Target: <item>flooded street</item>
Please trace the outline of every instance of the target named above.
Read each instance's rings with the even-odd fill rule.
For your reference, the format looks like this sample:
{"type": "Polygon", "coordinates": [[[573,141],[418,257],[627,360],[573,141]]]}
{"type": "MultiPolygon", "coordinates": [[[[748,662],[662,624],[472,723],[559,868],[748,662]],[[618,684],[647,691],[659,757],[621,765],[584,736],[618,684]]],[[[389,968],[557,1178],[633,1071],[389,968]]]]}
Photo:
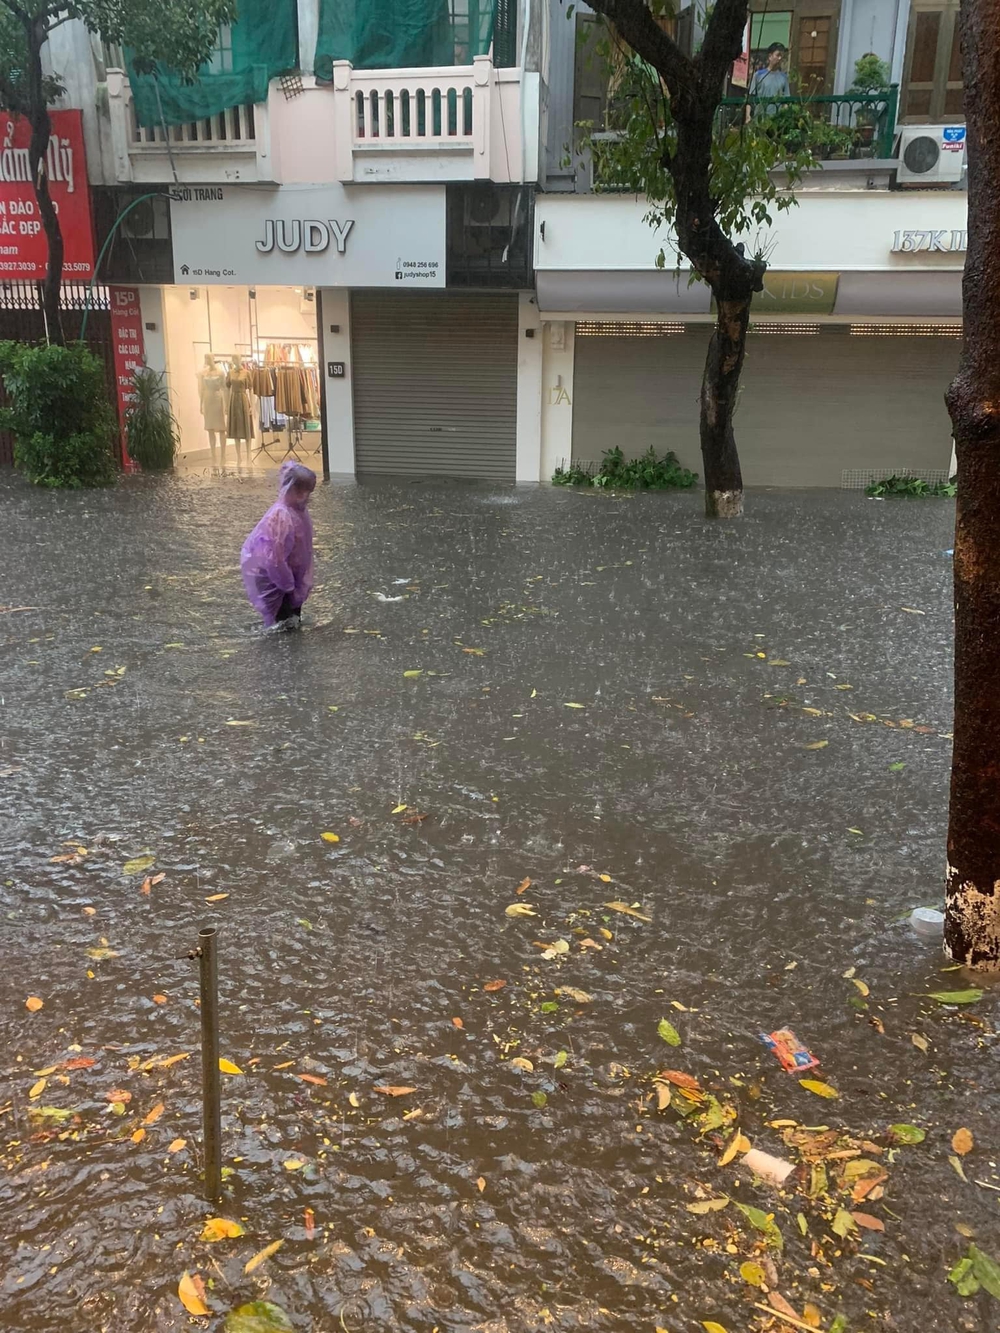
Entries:
{"type": "Polygon", "coordinates": [[[46,494],[3,477],[1,607],[0,636],[0,823],[3,858],[0,1325],[27,1333],[146,1333],[221,1328],[227,1310],[256,1298],[280,1305],[300,1333],[697,1332],[713,1320],[727,1333],[789,1327],[759,1309],[777,1291],[801,1322],[828,1330],[995,1330],[1000,1305],[985,1289],[963,1298],[947,1276],[972,1245],[1000,1260],[997,993],[955,1007],[928,997],[976,986],[908,927],[912,907],[941,904],[951,719],[951,501],[877,502],[840,491],[751,493],[742,523],[706,525],[699,494],[619,496],[437,484],[321,485],[314,498],[318,580],[301,634],[261,635],[238,580],[239,543],[273,498],[274,479],[129,478],[111,493],[46,494]],[[243,1072],[222,1076],[226,1200],[215,1208],[202,1202],[197,931],[219,925],[223,1055],[243,1072]],[[789,1026],[820,1060],[815,1093],[784,1072],[759,1036],[789,1026]],[[780,1191],[725,1155],[736,1133],[797,1167],[780,1191]],[[201,1276],[211,1317],[192,1320],[176,1294],[184,1272],[201,1276]],[[238,1220],[244,1236],[200,1240],[209,1216],[238,1220]],[[284,1244],[247,1274],[247,1261],[277,1240],[284,1244]]]}

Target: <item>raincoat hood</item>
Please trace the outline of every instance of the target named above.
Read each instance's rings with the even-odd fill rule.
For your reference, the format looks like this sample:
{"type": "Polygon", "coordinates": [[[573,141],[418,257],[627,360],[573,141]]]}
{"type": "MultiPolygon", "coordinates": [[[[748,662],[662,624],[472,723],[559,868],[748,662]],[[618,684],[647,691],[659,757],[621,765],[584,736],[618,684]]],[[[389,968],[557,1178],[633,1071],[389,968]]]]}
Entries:
{"type": "Polygon", "coordinates": [[[316,484],[316,474],[310,468],[292,460],[286,460],[279,469],[279,501],[296,508],[303,508],[316,484]]]}

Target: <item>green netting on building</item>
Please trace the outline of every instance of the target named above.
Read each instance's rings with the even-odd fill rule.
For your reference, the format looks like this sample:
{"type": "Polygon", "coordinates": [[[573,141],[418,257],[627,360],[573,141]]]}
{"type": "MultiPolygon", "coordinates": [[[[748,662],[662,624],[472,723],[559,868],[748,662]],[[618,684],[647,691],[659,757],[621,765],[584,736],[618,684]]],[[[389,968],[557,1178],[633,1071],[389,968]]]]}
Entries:
{"type": "Polygon", "coordinates": [[[177,125],[208,118],[234,106],[266,100],[269,81],[274,76],[298,67],[295,0],[239,0],[239,20],[221,29],[218,46],[210,62],[203,66],[194,80],[185,82],[180,75],[160,65],[155,74],[136,74],[130,56],[126,57],[136,117],[141,126],[177,125]]]}
{"type": "Polygon", "coordinates": [[[349,60],[356,69],[377,69],[463,65],[471,63],[474,56],[488,54],[494,37],[494,0],[320,0],[318,40],[314,68],[318,79],[331,80],[334,60],[349,60]]]}

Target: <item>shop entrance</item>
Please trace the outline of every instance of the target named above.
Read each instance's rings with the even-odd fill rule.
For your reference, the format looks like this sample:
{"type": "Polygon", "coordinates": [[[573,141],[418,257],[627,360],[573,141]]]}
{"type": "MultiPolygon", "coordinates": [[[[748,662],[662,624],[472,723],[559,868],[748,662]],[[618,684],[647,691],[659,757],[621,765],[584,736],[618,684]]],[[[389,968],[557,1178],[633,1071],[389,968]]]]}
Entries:
{"type": "Polygon", "coordinates": [[[208,469],[264,470],[277,467],[286,458],[296,459],[322,473],[320,391],[315,290],[308,287],[170,287],[163,289],[164,351],[172,407],[180,428],[179,464],[208,469]]]}

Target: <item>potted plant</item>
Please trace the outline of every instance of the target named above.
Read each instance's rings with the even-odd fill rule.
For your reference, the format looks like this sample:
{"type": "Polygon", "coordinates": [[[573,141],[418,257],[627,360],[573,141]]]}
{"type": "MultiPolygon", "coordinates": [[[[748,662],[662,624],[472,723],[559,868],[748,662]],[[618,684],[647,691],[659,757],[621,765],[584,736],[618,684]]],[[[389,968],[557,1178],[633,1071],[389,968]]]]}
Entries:
{"type": "Polygon", "coordinates": [[[177,424],[171,410],[168,393],[163,375],[149,368],[143,368],[135,372],[133,386],[133,398],[127,410],[125,419],[126,439],[128,454],[144,471],[167,470],[173,467],[179,432],[177,424]]]}
{"type": "MultiPolygon", "coordinates": [[[[848,97],[852,94],[872,95],[885,93],[889,87],[890,67],[874,53],[870,52],[863,55],[856,61],[852,85],[848,90],[848,97]]],[[[856,144],[861,148],[869,147],[873,141],[879,114],[869,102],[859,106],[855,116],[855,124],[857,129],[856,144]]]]}
{"type": "Polygon", "coordinates": [[[811,125],[808,146],[812,156],[818,160],[824,160],[834,157],[844,157],[849,146],[850,137],[848,132],[827,120],[814,120],[811,125]]]}

